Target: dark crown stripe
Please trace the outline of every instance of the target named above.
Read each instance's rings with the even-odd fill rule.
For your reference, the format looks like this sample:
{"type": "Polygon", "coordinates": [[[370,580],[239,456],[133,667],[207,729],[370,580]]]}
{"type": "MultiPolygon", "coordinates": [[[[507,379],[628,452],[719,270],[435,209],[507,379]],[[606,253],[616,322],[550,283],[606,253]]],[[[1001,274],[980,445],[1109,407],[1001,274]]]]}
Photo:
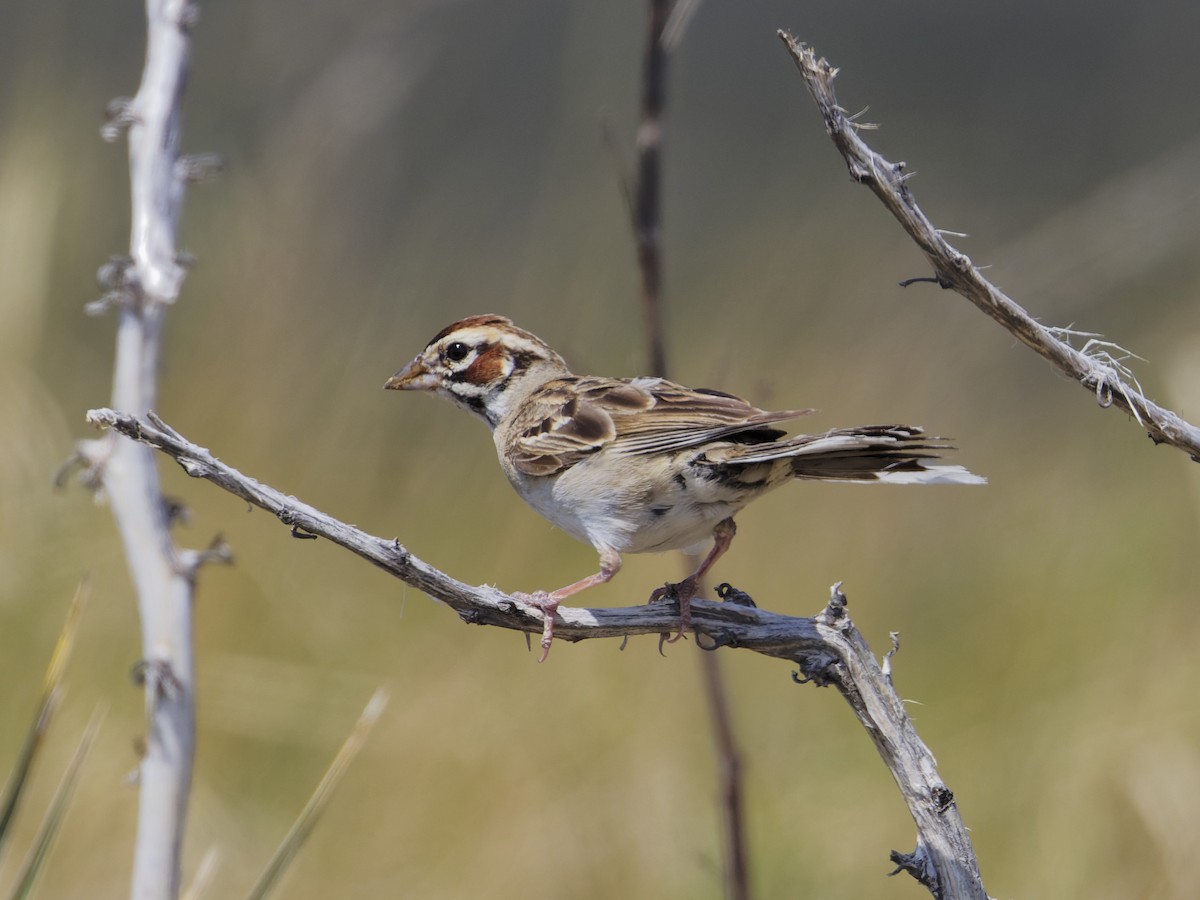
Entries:
{"type": "Polygon", "coordinates": [[[482,315],[471,316],[452,324],[443,329],[428,342],[427,346],[432,345],[449,335],[461,329],[483,326],[491,326],[512,327],[512,322],[508,318],[494,314],[484,314],[482,315]]]}

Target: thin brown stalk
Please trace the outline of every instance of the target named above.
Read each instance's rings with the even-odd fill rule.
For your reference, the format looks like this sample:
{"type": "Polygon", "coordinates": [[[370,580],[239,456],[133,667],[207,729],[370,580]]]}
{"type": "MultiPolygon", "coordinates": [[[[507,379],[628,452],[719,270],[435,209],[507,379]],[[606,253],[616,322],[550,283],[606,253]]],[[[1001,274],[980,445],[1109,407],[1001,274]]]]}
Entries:
{"type": "MultiPolygon", "coordinates": [[[[649,0],[643,67],[641,118],[636,140],[638,156],[636,185],[632,202],[633,224],[636,241],[649,374],[664,378],[669,376],[663,318],[662,261],[662,152],[667,66],[670,50],[677,45],[696,4],[693,0],[673,4],[670,0],[649,0]]],[[[719,808],[722,821],[726,894],[730,900],[745,900],[749,895],[747,858],[741,784],[742,764],[733,729],[732,717],[716,653],[701,654],[702,681],[712,724],[719,788],[719,808]]],[[[695,570],[699,561],[685,554],[683,558],[687,574],[695,570]]]]}
{"type": "Polygon", "coordinates": [[[668,55],[663,35],[670,16],[671,0],[649,0],[644,53],[641,104],[641,117],[636,139],[637,155],[637,175],[633,203],[633,224],[636,241],[646,339],[649,352],[650,376],[666,377],[667,368],[662,309],[661,222],[661,159],[668,55]]]}
{"type": "Polygon", "coordinates": [[[723,831],[724,870],[726,895],[733,900],[746,900],[749,896],[749,866],[745,825],[742,755],[737,741],[724,677],[720,667],[720,655],[710,652],[701,654],[701,667],[709,713],[718,772],[718,793],[723,831]]]}

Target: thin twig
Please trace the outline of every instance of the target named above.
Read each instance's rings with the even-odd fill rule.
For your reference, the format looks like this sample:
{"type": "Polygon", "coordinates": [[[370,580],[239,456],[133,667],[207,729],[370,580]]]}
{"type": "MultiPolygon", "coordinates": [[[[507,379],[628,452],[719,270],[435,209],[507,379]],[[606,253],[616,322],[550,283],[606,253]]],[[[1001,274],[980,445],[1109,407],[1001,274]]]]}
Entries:
{"type": "MultiPolygon", "coordinates": [[[[853,709],[899,786],[918,830],[917,850],[910,854],[893,854],[903,868],[920,871],[936,897],[986,900],[969,837],[949,790],[936,772],[936,761],[917,734],[896,691],[845,611],[845,596],[836,584],[828,607],[815,618],[788,617],[738,603],[693,600],[692,625],[706,636],[707,649],[742,648],[795,663],[804,677],[796,680],[835,686],[853,709]]],[[[88,421],[154,447],[176,460],[189,475],[207,480],[247,502],[271,513],[287,526],[328,539],[452,608],[466,622],[542,634],[542,612],[492,587],[465,585],[417,558],[398,541],[369,535],[273,488],[245,476],[180,435],[151,413],[146,419],[107,409],[90,410],[88,421]]],[[[632,607],[595,609],[558,607],[555,636],[572,641],[643,634],[657,635],[678,628],[678,611],[666,602],[632,607]]]]}
{"type": "Polygon", "coordinates": [[[1062,373],[1095,395],[1102,407],[1114,406],[1128,412],[1156,444],[1165,443],[1175,446],[1200,463],[1200,428],[1152,402],[1109,356],[1074,349],[1058,330],[1038,323],[1027,311],[985,279],[968,257],[950,245],[919,208],[906,182],[905,163],[891,163],[872,149],[859,137],[859,130],[838,103],[832,84],[838,71],[785,30],[777,33],[790,53],[822,115],[830,137],[845,160],[853,179],[870,187],[922,251],[933,266],[935,282],[962,295],[1062,373]]]}

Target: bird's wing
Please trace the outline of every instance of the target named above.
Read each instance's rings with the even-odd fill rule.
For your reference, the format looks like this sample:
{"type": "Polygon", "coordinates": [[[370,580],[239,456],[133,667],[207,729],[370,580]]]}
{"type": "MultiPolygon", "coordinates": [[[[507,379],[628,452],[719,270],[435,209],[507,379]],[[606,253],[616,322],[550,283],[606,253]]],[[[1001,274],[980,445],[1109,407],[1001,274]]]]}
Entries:
{"type": "Polygon", "coordinates": [[[736,396],[715,391],[690,389],[659,378],[619,379],[571,377],[549,382],[532,395],[515,428],[517,437],[510,458],[517,469],[527,474],[548,475],[567,468],[606,446],[631,455],[671,452],[734,436],[751,444],[777,439],[783,432],[768,425],[807,414],[813,410],[762,411],[736,396]]]}

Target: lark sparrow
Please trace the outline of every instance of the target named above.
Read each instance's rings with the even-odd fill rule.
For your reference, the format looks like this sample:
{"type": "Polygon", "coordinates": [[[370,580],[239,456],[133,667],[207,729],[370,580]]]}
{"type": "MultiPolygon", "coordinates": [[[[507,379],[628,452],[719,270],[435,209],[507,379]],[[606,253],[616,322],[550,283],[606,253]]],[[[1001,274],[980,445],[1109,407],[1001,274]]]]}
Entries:
{"type": "Polygon", "coordinates": [[[543,341],[499,315],[477,315],[458,321],[439,332],[414,359],[385,383],[387,389],[431,391],[484,419],[492,431],[501,466],[513,487],[540,515],[599,552],[599,572],[555,591],[511,595],[543,611],[542,661],[552,644],[555,611],[563,599],[609,580],[620,570],[622,554],[700,547],[711,538],[713,546],[696,571],[681,582],[654,590],[651,601],[674,595],[680,603],[679,638],[690,626],[690,604],[698,583],[729,546],[735,531],[733,516],[754,499],[793,478],[860,482],[984,484],[985,480],[960,466],[929,463],[947,445],[911,425],[881,425],[834,429],[820,434],[788,436],[773,424],[809,414],[814,410],[763,411],[735,396],[715,390],[692,389],[657,378],[621,379],[573,375],[562,358],[543,341]]]}

